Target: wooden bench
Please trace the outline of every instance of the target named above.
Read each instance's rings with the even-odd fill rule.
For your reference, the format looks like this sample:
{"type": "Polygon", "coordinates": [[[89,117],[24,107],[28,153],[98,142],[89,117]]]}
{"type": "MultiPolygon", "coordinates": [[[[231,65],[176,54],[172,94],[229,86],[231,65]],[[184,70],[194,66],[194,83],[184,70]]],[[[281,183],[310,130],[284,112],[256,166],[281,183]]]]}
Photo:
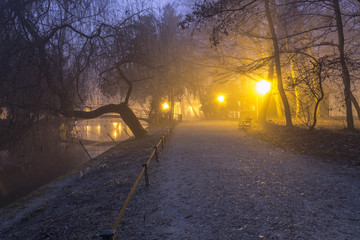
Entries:
{"type": "Polygon", "coordinates": [[[241,121],[240,120],[238,124],[239,128],[240,129],[249,129],[251,127],[252,119],[246,119],[248,120],[241,121]]]}

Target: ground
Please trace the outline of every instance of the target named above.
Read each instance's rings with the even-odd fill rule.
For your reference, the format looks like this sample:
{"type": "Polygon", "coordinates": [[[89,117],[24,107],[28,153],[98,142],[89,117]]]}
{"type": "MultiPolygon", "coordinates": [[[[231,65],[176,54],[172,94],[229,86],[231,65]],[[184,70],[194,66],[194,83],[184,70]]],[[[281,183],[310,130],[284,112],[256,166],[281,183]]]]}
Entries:
{"type": "Polygon", "coordinates": [[[136,195],[124,220],[124,225],[119,231],[119,239],[196,239],[353,239],[358,237],[360,233],[358,227],[360,220],[360,188],[359,169],[335,162],[327,161],[283,149],[254,138],[250,138],[248,134],[263,133],[257,137],[269,136],[270,125],[267,130],[250,132],[238,131],[234,122],[193,122],[182,124],[175,129],[168,147],[162,156],[160,165],[156,167],[156,173],[151,175],[152,185],[148,190],[136,195]]]}
{"type": "MultiPolygon", "coordinates": [[[[169,141],[160,157],[160,163],[152,162],[150,166],[150,187],[144,187],[143,178],[128,207],[117,231],[117,239],[333,239],[354,239],[360,235],[358,227],[360,220],[360,171],[356,164],[356,150],[347,156],[348,148],[353,149],[352,142],[347,137],[356,139],[356,134],[345,134],[340,131],[326,134],[310,133],[308,139],[303,129],[288,130],[274,125],[247,131],[237,129],[236,121],[185,122],[178,125],[173,131],[169,141]],[[321,138],[323,146],[330,146],[340,135],[347,144],[335,151],[342,159],[337,158],[335,154],[329,154],[324,157],[316,151],[313,144],[303,143],[311,141],[318,142],[321,138]]],[[[98,235],[102,230],[111,228],[133,183],[141,169],[141,165],[150,154],[154,146],[166,129],[152,132],[149,137],[138,141],[130,140],[122,143],[69,176],[54,182],[26,198],[0,210],[1,221],[0,232],[0,239],[99,239],[98,235]]]]}
{"type": "MultiPolygon", "coordinates": [[[[256,125],[247,133],[252,136],[268,142],[272,144],[294,152],[310,155],[325,161],[353,166],[360,164],[360,136],[360,131],[350,132],[346,130],[346,124],[345,120],[332,120],[320,119],[317,125],[317,128],[311,131],[306,128],[301,122],[295,122],[295,127],[291,129],[284,127],[285,122],[268,123],[263,126],[256,125]]],[[[356,119],[355,124],[358,130],[360,129],[360,121],[356,119]]]]}
{"type": "Polygon", "coordinates": [[[142,166],[163,134],[168,129],[149,130],[149,136],[140,140],[130,139],[123,142],[69,174],[39,189],[28,196],[0,210],[0,240],[11,239],[99,239],[98,235],[103,230],[111,227],[130,189],[141,170],[142,166]]]}

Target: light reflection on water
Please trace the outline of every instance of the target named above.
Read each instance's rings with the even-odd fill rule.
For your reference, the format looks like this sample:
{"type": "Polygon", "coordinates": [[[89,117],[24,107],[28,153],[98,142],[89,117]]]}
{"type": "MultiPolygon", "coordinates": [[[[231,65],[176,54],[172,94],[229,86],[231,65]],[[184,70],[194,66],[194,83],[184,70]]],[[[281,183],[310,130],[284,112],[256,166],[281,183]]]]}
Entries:
{"type": "Polygon", "coordinates": [[[114,140],[119,141],[126,140],[129,136],[124,132],[127,132],[130,136],[134,136],[133,135],[130,130],[120,119],[112,118],[108,118],[104,119],[95,119],[78,121],[75,128],[76,134],[80,139],[91,141],[113,141],[109,136],[110,135],[114,140]]]}
{"type": "MultiPolygon", "coordinates": [[[[9,150],[0,150],[0,207],[4,206],[18,198],[24,196],[30,192],[79,166],[89,160],[89,159],[79,142],[65,141],[59,142],[58,131],[53,131],[59,126],[52,122],[50,122],[41,126],[26,136],[22,142],[12,154],[9,150]]],[[[88,120],[77,121],[73,133],[81,142],[92,158],[94,158],[115,145],[115,142],[118,143],[127,139],[133,135],[131,131],[123,122],[120,118],[111,117],[88,120]]]]}
{"type": "Polygon", "coordinates": [[[74,132],[81,142],[82,141],[86,149],[89,153],[92,158],[93,158],[104,152],[115,145],[115,142],[118,143],[127,139],[133,136],[132,132],[124,122],[120,118],[112,117],[104,117],[106,118],[101,118],[77,121],[75,127],[74,132]]]}

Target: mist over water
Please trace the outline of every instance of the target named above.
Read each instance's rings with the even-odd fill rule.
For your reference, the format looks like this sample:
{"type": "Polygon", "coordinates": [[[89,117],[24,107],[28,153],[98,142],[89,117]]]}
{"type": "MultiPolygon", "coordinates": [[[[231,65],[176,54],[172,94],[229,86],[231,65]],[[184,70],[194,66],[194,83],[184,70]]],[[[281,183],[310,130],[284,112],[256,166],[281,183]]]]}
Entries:
{"type": "Polygon", "coordinates": [[[53,180],[70,172],[90,159],[95,157],[114,146],[118,143],[132,136],[131,132],[120,118],[108,117],[89,120],[76,121],[72,126],[71,135],[72,139],[65,139],[64,124],[60,124],[51,122],[30,131],[26,135],[17,146],[12,149],[0,151],[0,208],[15,200],[26,195],[32,191],[53,180]]]}

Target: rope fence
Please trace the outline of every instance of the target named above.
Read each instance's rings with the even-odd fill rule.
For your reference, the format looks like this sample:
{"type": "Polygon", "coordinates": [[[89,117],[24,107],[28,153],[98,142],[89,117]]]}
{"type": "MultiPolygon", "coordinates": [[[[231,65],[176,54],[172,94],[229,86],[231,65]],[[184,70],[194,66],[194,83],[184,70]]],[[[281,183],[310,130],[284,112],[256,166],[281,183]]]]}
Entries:
{"type": "Polygon", "coordinates": [[[151,154],[146,163],[142,164],[142,170],[136,180],[130,192],[127,197],[125,202],[113,226],[111,230],[106,230],[101,233],[100,236],[103,240],[114,240],[116,236],[116,231],[125,212],[126,208],[138,185],[143,175],[144,175],[145,181],[145,185],[147,188],[150,184],[148,172],[148,167],[150,163],[151,160],[155,157],[156,161],[159,162],[159,149],[160,145],[162,151],[164,149],[164,145],[167,143],[167,139],[172,129],[168,129],[165,134],[161,137],[159,141],[154,148],[151,154]]]}

